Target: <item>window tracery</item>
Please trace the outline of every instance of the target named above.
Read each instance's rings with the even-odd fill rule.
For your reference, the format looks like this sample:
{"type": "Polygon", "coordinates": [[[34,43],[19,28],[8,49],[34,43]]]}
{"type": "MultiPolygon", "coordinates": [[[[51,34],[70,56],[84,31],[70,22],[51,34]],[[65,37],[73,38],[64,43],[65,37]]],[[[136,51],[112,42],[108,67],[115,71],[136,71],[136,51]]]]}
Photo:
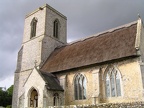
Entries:
{"type": "Polygon", "coordinates": [[[108,72],[106,74],[105,80],[106,94],[107,97],[116,97],[121,96],[121,83],[120,74],[118,70],[117,70],[113,67],[111,68],[109,68],[108,72]]]}
{"type": "Polygon", "coordinates": [[[84,75],[80,74],[79,74],[75,77],[74,84],[74,88],[75,96],[75,100],[81,100],[86,99],[86,79],[84,75]]]}

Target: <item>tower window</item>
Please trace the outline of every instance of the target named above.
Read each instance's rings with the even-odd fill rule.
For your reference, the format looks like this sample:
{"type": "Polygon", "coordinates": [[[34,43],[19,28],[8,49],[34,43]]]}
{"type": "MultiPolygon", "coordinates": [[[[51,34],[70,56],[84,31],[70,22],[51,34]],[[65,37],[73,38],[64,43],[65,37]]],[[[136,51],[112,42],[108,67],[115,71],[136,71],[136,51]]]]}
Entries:
{"type": "Polygon", "coordinates": [[[86,99],[86,80],[85,76],[81,75],[83,74],[79,74],[75,77],[74,84],[74,90],[75,96],[75,100],[81,100],[86,99]]]}
{"type": "Polygon", "coordinates": [[[59,34],[59,21],[56,19],[53,24],[53,36],[56,38],[58,38],[59,34]]]}
{"type": "Polygon", "coordinates": [[[118,72],[119,71],[114,68],[109,68],[108,73],[107,71],[105,79],[106,91],[106,96],[109,97],[116,97],[121,96],[121,84],[120,73],[118,72]]]}
{"type": "Polygon", "coordinates": [[[34,17],[31,22],[31,38],[36,36],[36,31],[37,23],[37,19],[34,17]]]}

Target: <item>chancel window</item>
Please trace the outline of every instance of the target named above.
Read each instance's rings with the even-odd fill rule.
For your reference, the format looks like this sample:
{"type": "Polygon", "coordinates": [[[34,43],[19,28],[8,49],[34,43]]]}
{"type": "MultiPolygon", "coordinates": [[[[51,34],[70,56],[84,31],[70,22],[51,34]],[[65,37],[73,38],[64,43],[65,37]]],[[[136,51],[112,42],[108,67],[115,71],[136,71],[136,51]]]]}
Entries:
{"type": "Polygon", "coordinates": [[[36,36],[36,31],[37,23],[37,19],[34,17],[31,22],[31,38],[36,36]]]}
{"type": "Polygon", "coordinates": [[[113,67],[111,68],[109,68],[106,74],[105,80],[106,90],[106,96],[109,97],[116,97],[121,96],[121,80],[119,71],[117,70],[113,67]]]}
{"type": "Polygon", "coordinates": [[[81,100],[86,99],[86,79],[84,75],[80,74],[79,74],[75,77],[74,84],[74,90],[75,96],[75,100],[81,100]]]}
{"type": "Polygon", "coordinates": [[[58,38],[59,32],[59,21],[56,19],[53,24],[53,36],[56,38],[58,38]]]}

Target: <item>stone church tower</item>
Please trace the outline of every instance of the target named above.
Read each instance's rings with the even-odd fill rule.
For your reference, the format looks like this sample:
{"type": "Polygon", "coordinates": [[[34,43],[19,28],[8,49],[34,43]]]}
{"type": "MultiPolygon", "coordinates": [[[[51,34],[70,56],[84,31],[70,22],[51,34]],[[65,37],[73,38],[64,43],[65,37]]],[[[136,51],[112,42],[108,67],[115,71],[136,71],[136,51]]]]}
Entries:
{"type": "Polygon", "coordinates": [[[63,15],[48,5],[47,4],[33,12],[27,15],[25,19],[24,34],[22,44],[22,46],[18,54],[17,68],[15,72],[14,86],[13,99],[13,108],[17,108],[20,107],[22,101],[18,101],[23,99],[24,89],[24,85],[31,72],[35,65],[36,66],[41,66],[46,60],[53,50],[58,46],[60,46],[66,44],[66,28],[67,18],[63,15]]]}

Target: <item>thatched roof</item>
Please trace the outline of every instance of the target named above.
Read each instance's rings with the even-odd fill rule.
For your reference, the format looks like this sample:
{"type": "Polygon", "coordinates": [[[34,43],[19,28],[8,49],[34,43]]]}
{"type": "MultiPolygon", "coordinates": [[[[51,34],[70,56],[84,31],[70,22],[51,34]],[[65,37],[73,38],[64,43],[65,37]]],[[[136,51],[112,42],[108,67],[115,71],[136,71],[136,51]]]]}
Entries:
{"type": "Polygon", "coordinates": [[[135,42],[136,38],[137,26],[137,22],[133,22],[133,23],[116,28],[90,37],[73,43],[68,44],[59,48],[56,48],[52,54],[50,56],[42,67],[41,70],[43,70],[46,72],[56,72],[71,69],[75,68],[104,62],[117,59],[133,56],[136,56],[135,42]]]}

